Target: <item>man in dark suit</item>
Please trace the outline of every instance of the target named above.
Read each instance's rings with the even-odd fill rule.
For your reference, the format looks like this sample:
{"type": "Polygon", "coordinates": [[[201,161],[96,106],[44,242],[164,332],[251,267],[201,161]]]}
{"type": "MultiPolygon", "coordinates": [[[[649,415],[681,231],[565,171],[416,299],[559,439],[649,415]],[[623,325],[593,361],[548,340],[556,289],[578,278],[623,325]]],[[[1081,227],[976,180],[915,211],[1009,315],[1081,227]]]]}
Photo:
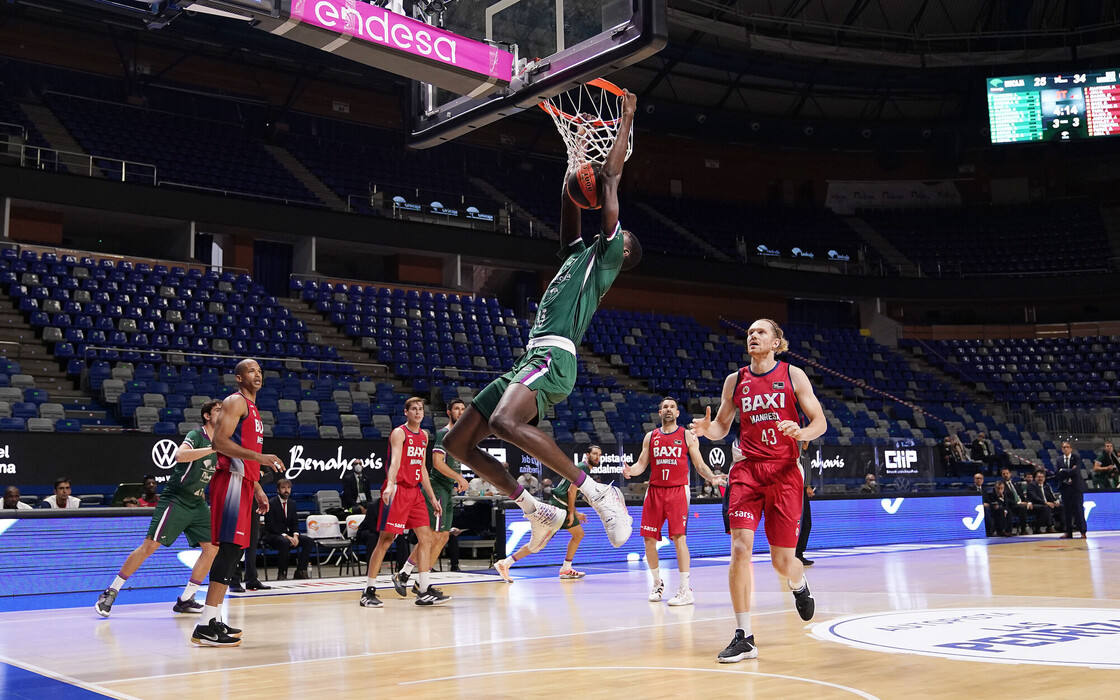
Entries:
{"type": "Polygon", "coordinates": [[[1037,469],[1032,478],[1029,474],[1025,482],[1025,499],[1032,504],[1036,532],[1040,532],[1046,529],[1051,532],[1054,530],[1054,524],[1051,503],[1047,501],[1045,490],[1045,472],[1037,469]]]}
{"type": "Polygon", "coordinates": [[[990,507],[986,500],[986,496],[987,492],[984,486],[984,475],[978,472],[973,475],[973,483],[966,490],[967,493],[980,495],[985,509],[985,516],[984,520],[986,536],[991,537],[994,533],[992,525],[993,520],[988,511],[990,507]]]}
{"type": "Polygon", "coordinates": [[[306,535],[300,533],[298,529],[298,519],[295,504],[291,502],[291,481],[281,478],[277,483],[278,495],[270,500],[269,509],[265,517],[265,531],[264,540],[267,545],[278,550],[278,579],[283,580],[287,578],[289,554],[293,548],[297,548],[299,556],[297,567],[294,575],[295,579],[308,579],[307,571],[311,549],[313,545],[312,540],[306,535]]]}
{"type": "Polygon", "coordinates": [[[991,535],[1011,537],[1011,522],[1010,513],[1014,506],[1006,489],[1005,482],[1001,480],[994,483],[993,489],[986,494],[984,503],[986,520],[991,520],[991,535]]]}
{"type": "Polygon", "coordinates": [[[344,509],[350,514],[361,513],[366,513],[370,489],[370,480],[362,459],[353,459],[342,477],[342,494],[341,498],[344,509]]]}
{"type": "Polygon", "coordinates": [[[1084,516],[1083,495],[1085,484],[1081,471],[1083,466],[1080,458],[1073,454],[1073,449],[1070,441],[1063,441],[1061,445],[1062,455],[1058,458],[1057,469],[1055,477],[1059,484],[1063,507],[1063,518],[1065,529],[1064,539],[1072,539],[1074,526],[1081,532],[1082,538],[1086,538],[1087,528],[1084,516]]]}

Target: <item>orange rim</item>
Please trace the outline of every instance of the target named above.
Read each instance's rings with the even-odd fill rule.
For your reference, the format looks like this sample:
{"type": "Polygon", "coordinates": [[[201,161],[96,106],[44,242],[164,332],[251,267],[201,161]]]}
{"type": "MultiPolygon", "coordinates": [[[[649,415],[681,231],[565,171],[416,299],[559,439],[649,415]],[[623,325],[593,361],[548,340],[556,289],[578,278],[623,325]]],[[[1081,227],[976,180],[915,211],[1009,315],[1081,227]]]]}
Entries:
{"type": "MultiPolygon", "coordinates": [[[[614,126],[621,122],[619,118],[608,120],[597,120],[590,122],[586,122],[578,115],[572,115],[552,105],[548,100],[538,103],[539,107],[548,113],[555,116],[572,122],[585,123],[593,127],[608,126],[614,126]]],[[[585,85],[599,88],[608,93],[621,97],[623,93],[623,89],[603,78],[596,78],[586,83],[585,85]]]]}

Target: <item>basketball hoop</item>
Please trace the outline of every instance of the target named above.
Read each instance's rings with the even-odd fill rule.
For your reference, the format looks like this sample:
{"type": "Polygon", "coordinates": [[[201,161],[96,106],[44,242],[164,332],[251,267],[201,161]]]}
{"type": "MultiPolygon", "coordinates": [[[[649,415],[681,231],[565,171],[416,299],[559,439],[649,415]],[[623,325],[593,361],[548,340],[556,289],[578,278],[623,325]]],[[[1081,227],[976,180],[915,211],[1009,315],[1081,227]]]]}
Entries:
{"type": "MultiPolygon", "coordinates": [[[[568,159],[568,173],[587,163],[603,165],[616,140],[621,119],[623,89],[600,77],[540,102],[539,106],[550,115],[565,145],[568,159]]],[[[633,128],[628,135],[626,159],[630,157],[633,146],[633,128]]]]}

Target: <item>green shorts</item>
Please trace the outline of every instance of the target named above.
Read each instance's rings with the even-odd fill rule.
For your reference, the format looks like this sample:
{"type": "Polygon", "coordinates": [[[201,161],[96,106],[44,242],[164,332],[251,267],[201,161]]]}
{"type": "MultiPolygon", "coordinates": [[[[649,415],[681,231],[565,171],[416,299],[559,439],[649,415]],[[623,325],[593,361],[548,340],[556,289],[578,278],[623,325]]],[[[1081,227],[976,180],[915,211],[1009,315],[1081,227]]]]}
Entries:
{"type": "Polygon", "coordinates": [[[561,527],[562,530],[569,530],[579,526],[582,524],[578,518],[574,519],[571,525],[568,524],[568,508],[567,503],[550,497],[549,502],[552,505],[560,509],[564,514],[564,523],[561,527]]]}
{"type": "Polygon", "coordinates": [[[536,391],[537,419],[543,419],[551,407],[567,398],[574,388],[577,374],[577,362],[575,356],[561,348],[545,346],[528,350],[509,371],[494,380],[475,396],[472,403],[488,421],[511,383],[520,383],[536,391]]]}
{"type": "Polygon", "coordinates": [[[211,542],[211,520],[209,506],[200,498],[197,503],[185,503],[172,499],[161,499],[155,508],[146,538],[154,540],[164,546],[171,546],[180,534],[185,534],[190,548],[198,547],[201,542],[211,542]]]}
{"type": "Polygon", "coordinates": [[[442,513],[437,522],[437,517],[431,504],[425,498],[425,503],[428,509],[430,526],[434,531],[441,532],[448,532],[452,529],[453,515],[453,499],[454,487],[444,488],[433,484],[433,493],[441,505],[442,513]]]}

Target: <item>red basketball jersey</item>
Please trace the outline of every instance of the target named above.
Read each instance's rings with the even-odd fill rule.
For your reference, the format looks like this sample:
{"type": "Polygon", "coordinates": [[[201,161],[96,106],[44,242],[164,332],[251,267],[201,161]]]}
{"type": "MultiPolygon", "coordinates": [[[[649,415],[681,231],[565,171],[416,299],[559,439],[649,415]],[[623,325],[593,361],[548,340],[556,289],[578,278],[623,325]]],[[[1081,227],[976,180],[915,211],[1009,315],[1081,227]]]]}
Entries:
{"type": "Polygon", "coordinates": [[[755,375],[748,366],[740,368],[734,397],[739,409],[739,443],[744,459],[757,462],[795,461],[801,452],[795,440],[782,434],[777,428],[777,423],[784,420],[800,422],[788,363],[779,361],[771,370],[761,375],[755,375]]]}
{"type": "MultiPolygon", "coordinates": [[[[246,401],[247,409],[247,414],[240,419],[231,437],[234,443],[254,452],[263,453],[263,424],[256,404],[243,394],[238,393],[246,401]]],[[[228,470],[234,473],[242,475],[248,481],[255,482],[260,480],[260,461],[244,460],[219,454],[218,461],[218,468],[228,470]]]]}
{"type": "MultiPolygon", "coordinates": [[[[425,467],[425,459],[428,437],[425,431],[421,430],[415,433],[409,430],[405,424],[396,428],[404,434],[404,440],[399,468],[397,473],[396,484],[400,486],[418,486],[421,481],[421,472],[425,467]]],[[[390,465],[392,458],[392,448],[390,444],[388,455],[390,465]]]]}
{"type": "Polygon", "coordinates": [[[689,459],[684,427],[679,425],[676,430],[667,434],[660,428],[653,429],[650,434],[651,472],[649,482],[650,486],[681,486],[689,484],[689,459]]]}

